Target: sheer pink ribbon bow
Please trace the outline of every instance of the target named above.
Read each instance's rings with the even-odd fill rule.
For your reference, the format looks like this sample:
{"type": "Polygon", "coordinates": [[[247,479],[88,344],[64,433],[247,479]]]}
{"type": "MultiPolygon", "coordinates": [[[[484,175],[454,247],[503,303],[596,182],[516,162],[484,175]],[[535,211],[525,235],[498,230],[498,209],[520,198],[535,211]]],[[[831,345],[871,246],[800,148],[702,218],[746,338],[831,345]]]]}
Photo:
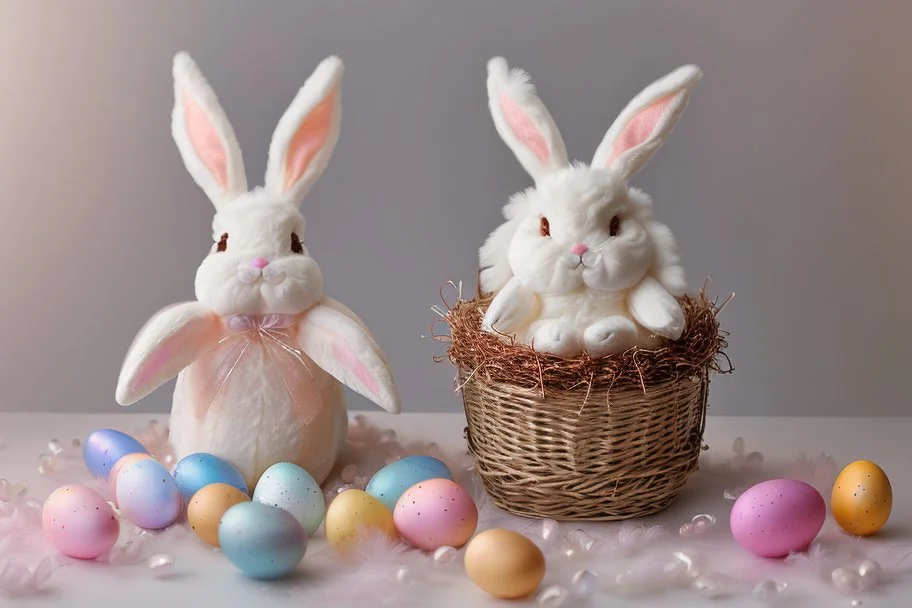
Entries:
{"type": "Polygon", "coordinates": [[[289,399],[296,405],[304,424],[309,424],[321,411],[324,405],[313,375],[309,367],[310,363],[294,345],[294,334],[293,327],[297,318],[295,315],[279,314],[269,314],[261,316],[234,315],[225,319],[227,334],[219,342],[214,353],[218,361],[212,379],[210,405],[231,379],[237,368],[250,353],[250,349],[260,348],[264,350],[264,356],[271,361],[275,374],[269,374],[270,381],[282,383],[289,399]]]}

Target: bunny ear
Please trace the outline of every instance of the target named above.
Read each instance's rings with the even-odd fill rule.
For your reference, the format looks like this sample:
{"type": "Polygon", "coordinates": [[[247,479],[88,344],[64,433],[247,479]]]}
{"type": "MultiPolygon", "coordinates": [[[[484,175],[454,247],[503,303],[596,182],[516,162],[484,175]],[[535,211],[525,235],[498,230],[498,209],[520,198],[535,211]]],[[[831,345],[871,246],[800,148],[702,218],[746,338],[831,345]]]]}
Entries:
{"type": "Polygon", "coordinates": [[[626,179],[637,172],[660,146],[672,130],[684,109],[693,87],[702,76],[702,72],[695,65],[681,67],[646,88],[629,103],[612,125],[596,152],[592,163],[592,167],[611,168],[617,171],[626,179]]]}
{"type": "Polygon", "coordinates": [[[188,171],[218,209],[226,201],[248,190],[241,152],[233,130],[212,89],[189,54],[182,52],[175,56],[173,65],[175,104],[172,115],[172,134],[188,171]]]}
{"type": "Polygon", "coordinates": [[[528,75],[520,69],[509,69],[507,62],[501,56],[489,60],[487,86],[490,109],[497,131],[529,174],[536,180],[544,175],[568,164],[566,148],[559,131],[547,109],[537,96],[528,75]]]}
{"type": "Polygon", "coordinates": [[[399,398],[383,353],[359,318],[342,305],[329,298],[325,298],[311,308],[301,318],[298,329],[298,342],[301,349],[319,366],[342,383],[369,399],[390,413],[399,413],[401,409],[399,398]]]}
{"type": "Polygon", "coordinates": [[[217,316],[209,309],[197,301],[170,306],[157,313],[139,332],[128,352],[123,365],[116,390],[116,401],[125,406],[136,402],[173,377],[214,345],[220,337],[220,326],[217,316]]]}
{"type": "Polygon", "coordinates": [[[323,60],[301,88],[278,124],[271,141],[265,181],[265,187],[272,195],[296,207],[325,169],[338,139],[341,119],[341,81],[344,69],[342,60],[334,56],[323,60]]]}

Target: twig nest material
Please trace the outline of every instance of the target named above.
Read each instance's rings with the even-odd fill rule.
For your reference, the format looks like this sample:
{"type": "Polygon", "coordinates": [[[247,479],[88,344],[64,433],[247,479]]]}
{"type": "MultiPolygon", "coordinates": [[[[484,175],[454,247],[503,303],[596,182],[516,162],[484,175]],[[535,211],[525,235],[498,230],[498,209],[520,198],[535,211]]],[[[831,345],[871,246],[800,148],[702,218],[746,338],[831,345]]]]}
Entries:
{"type": "Polygon", "coordinates": [[[689,379],[695,375],[701,375],[708,368],[716,372],[731,370],[719,368],[717,360],[727,346],[726,334],[721,331],[716,315],[719,307],[701,291],[696,295],[679,298],[686,320],[686,329],[679,340],[665,342],[663,346],[655,349],[634,348],[622,353],[594,359],[585,353],[575,358],[563,358],[535,351],[532,347],[481,330],[481,321],[489,299],[461,300],[445,315],[451,334],[448,358],[459,368],[488,382],[505,383],[525,388],[534,388],[541,392],[574,390],[582,387],[586,390],[635,385],[641,387],[676,379],[689,379]]]}

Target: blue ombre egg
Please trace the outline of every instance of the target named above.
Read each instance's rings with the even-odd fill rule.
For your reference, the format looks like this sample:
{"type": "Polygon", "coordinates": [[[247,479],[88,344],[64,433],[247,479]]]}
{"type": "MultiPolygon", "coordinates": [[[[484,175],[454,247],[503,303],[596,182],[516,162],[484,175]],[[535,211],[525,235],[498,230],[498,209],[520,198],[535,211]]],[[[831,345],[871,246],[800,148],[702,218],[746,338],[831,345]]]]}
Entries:
{"type": "Polygon", "coordinates": [[[219,545],[223,553],[238,569],[251,578],[262,579],[274,579],[283,577],[294,571],[305,554],[308,541],[306,532],[293,515],[279,508],[255,502],[245,502],[234,505],[224,513],[219,523],[218,534],[219,545]]]}
{"type": "Polygon", "coordinates": [[[216,456],[205,453],[196,453],[187,456],[178,461],[171,472],[186,504],[188,503],[195,493],[204,487],[216,483],[223,483],[237,488],[248,494],[248,488],[243,476],[234,465],[216,456]]]}
{"type": "Polygon", "coordinates": [[[308,535],[312,535],[318,528],[324,519],[326,511],[325,499],[318,483],[306,470],[292,463],[282,462],[270,466],[262,475],[257,483],[253,495],[253,501],[280,508],[292,514],[304,528],[308,535]]]}
{"type": "Polygon", "coordinates": [[[411,487],[421,482],[433,479],[444,479],[453,480],[452,474],[446,465],[438,459],[428,456],[417,455],[406,457],[388,464],[376,473],[365,488],[366,492],[379,500],[393,512],[397,502],[402,494],[411,487]]]}
{"type": "Polygon", "coordinates": [[[128,454],[139,453],[148,454],[148,450],[138,441],[129,435],[113,429],[102,429],[94,432],[86,439],[83,445],[83,455],[85,464],[90,473],[95,477],[107,480],[116,462],[128,454]]]}
{"type": "Polygon", "coordinates": [[[180,491],[170,474],[163,465],[153,459],[142,459],[126,465],[119,471],[116,481],[116,499],[118,507],[128,520],[141,528],[153,530],[165,528],[176,521],[182,515],[183,503],[180,491]]]}

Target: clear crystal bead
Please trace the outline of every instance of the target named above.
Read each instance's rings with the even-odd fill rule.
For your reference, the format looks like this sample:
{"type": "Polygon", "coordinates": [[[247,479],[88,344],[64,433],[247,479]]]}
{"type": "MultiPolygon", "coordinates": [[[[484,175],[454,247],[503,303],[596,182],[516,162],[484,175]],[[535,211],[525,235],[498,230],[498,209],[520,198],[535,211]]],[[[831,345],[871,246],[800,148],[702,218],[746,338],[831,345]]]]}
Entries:
{"type": "Polygon", "coordinates": [[[434,561],[438,564],[451,564],[455,562],[459,552],[454,547],[448,546],[441,546],[433,553],[434,561]]]}
{"type": "Polygon", "coordinates": [[[57,469],[58,459],[56,454],[52,453],[53,454],[41,454],[39,457],[38,472],[44,475],[52,473],[57,469]]]}
{"type": "Polygon", "coordinates": [[[150,558],[148,562],[149,567],[156,578],[162,578],[168,576],[173,572],[174,564],[174,558],[169,554],[159,554],[150,558]]]}
{"type": "Polygon", "coordinates": [[[52,454],[56,455],[60,454],[63,450],[63,446],[59,439],[53,438],[48,443],[48,448],[52,454]]]}
{"type": "Polygon", "coordinates": [[[592,597],[598,591],[598,577],[593,573],[587,570],[580,570],[574,574],[571,582],[573,594],[578,597],[583,599],[592,597]]]}
{"type": "Polygon", "coordinates": [[[552,585],[547,587],[539,593],[536,600],[538,605],[547,608],[557,608],[563,605],[569,596],[569,592],[564,588],[556,585],[552,585]]]}

